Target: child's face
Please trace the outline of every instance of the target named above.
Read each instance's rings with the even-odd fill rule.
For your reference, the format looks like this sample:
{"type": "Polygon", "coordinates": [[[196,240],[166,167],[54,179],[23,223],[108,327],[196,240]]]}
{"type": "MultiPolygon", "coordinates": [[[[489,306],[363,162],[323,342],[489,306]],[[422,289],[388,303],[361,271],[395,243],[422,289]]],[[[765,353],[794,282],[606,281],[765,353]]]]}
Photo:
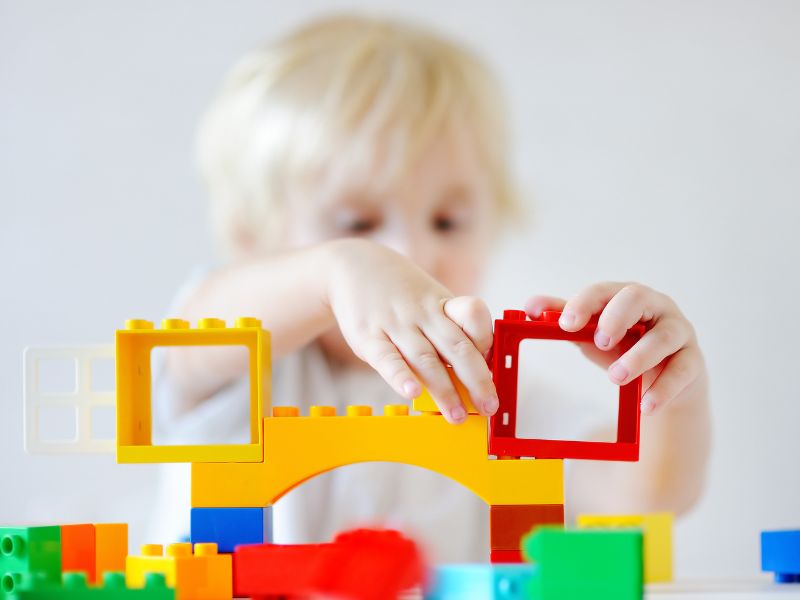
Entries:
{"type": "Polygon", "coordinates": [[[482,165],[472,137],[460,132],[438,137],[401,179],[390,185],[381,187],[370,181],[338,181],[311,191],[309,196],[288,198],[287,242],[292,247],[302,246],[342,237],[363,237],[390,247],[409,258],[457,295],[474,294],[491,244],[496,218],[496,202],[493,197],[487,169],[482,165]]]}

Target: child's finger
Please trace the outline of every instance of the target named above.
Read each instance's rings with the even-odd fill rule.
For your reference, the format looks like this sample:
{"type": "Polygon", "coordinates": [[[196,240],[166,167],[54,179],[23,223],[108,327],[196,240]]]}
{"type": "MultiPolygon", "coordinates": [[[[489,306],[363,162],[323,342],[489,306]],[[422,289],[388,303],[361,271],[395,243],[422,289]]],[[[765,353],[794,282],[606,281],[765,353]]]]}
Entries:
{"type": "Polygon", "coordinates": [[[388,332],[390,338],[395,346],[400,352],[405,361],[413,370],[428,390],[446,419],[453,424],[461,423],[466,419],[467,413],[455,388],[436,349],[420,330],[415,332],[405,329],[397,332],[388,332]]]}
{"type": "Polygon", "coordinates": [[[566,304],[566,300],[556,297],[540,295],[530,297],[525,304],[525,311],[527,315],[534,319],[538,319],[544,311],[549,310],[561,311],[566,304]]]}
{"type": "Polygon", "coordinates": [[[669,358],[665,367],[642,397],[642,414],[650,415],[676,397],[698,377],[703,361],[699,348],[695,344],[684,348],[669,358]]]}
{"type": "Polygon", "coordinates": [[[602,350],[610,350],[621,340],[632,326],[642,321],[651,321],[655,316],[663,313],[666,306],[666,297],[645,286],[638,284],[630,284],[621,288],[608,302],[602,310],[594,336],[596,346],[602,350]]]}
{"type": "Polygon", "coordinates": [[[476,297],[466,296],[451,298],[444,303],[443,308],[445,315],[460,327],[464,333],[473,343],[480,354],[486,357],[491,349],[493,340],[492,321],[491,314],[486,303],[476,297]]]}
{"type": "Polygon", "coordinates": [[[423,325],[422,331],[438,352],[453,368],[454,372],[467,389],[475,406],[481,414],[488,416],[493,415],[499,406],[499,402],[493,381],[491,372],[485,359],[473,343],[454,322],[446,318],[439,318],[423,325]]]}
{"type": "Polygon", "coordinates": [[[567,301],[563,308],[559,324],[564,331],[578,331],[586,325],[594,314],[598,314],[615,294],[627,284],[617,282],[603,282],[589,286],[567,301]]]}
{"type": "Polygon", "coordinates": [[[626,384],[643,373],[659,364],[664,358],[672,355],[682,349],[691,338],[692,332],[683,320],[672,318],[666,318],[661,320],[616,361],[608,367],[608,373],[610,380],[619,385],[626,384]]]}
{"type": "Polygon", "coordinates": [[[417,377],[395,345],[382,333],[360,341],[354,349],[359,357],[366,362],[400,395],[410,400],[422,394],[422,387],[417,377]]]}

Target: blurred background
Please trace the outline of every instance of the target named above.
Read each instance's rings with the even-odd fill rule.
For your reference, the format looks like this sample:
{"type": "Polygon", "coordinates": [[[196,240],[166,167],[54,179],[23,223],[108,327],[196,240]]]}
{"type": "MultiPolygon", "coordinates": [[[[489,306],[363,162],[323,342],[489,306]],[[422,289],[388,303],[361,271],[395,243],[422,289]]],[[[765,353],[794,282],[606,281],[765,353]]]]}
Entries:
{"type": "Polygon", "coordinates": [[[212,259],[205,196],[193,166],[193,134],[199,117],[230,65],[245,51],[307,19],[337,8],[408,17],[434,27],[476,48],[499,73],[510,100],[515,170],[531,204],[529,229],[510,235],[496,258],[485,293],[495,313],[520,305],[533,292],[567,296],[598,279],[638,280],[672,295],[695,325],[707,357],[713,386],[714,448],[708,487],[702,502],[676,526],[676,572],[679,577],[744,577],[759,571],[759,531],[800,525],[800,479],[795,461],[800,453],[800,399],[794,381],[798,361],[800,276],[800,3],[794,1],[512,2],[471,4],[414,0],[368,2],[196,2],[0,1],[0,307],[6,321],[0,341],[0,522],[129,521],[133,544],[142,543],[147,516],[158,509],[153,465],[115,465],[113,456],[26,456],[22,447],[22,349],[31,344],[109,343],[126,318],[160,319],[177,288],[194,266],[212,259]]]}

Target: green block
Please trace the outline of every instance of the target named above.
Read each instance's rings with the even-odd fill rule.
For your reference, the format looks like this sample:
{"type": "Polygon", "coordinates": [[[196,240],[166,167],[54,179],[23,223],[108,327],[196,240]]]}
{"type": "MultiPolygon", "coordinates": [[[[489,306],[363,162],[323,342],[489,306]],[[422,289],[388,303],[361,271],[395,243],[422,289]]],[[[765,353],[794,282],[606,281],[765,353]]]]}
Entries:
{"type": "Polygon", "coordinates": [[[61,535],[59,526],[49,526],[45,527],[26,527],[22,528],[0,527],[0,600],[4,599],[19,586],[20,582],[27,578],[43,582],[59,583],[61,579],[61,535]]]}
{"type": "Polygon", "coordinates": [[[164,573],[147,573],[144,588],[127,588],[124,573],[114,572],[104,572],[103,585],[99,587],[90,587],[87,582],[86,574],[82,572],[70,572],[63,575],[63,585],[33,581],[23,581],[16,592],[9,596],[9,600],[168,600],[175,600],[175,591],[167,587],[164,573]]]}
{"type": "Polygon", "coordinates": [[[556,527],[541,527],[523,538],[522,550],[525,557],[536,563],[536,571],[528,584],[529,598],[536,600],[632,600],[641,600],[643,593],[643,567],[642,532],[636,529],[588,529],[568,530],[556,527]]]}

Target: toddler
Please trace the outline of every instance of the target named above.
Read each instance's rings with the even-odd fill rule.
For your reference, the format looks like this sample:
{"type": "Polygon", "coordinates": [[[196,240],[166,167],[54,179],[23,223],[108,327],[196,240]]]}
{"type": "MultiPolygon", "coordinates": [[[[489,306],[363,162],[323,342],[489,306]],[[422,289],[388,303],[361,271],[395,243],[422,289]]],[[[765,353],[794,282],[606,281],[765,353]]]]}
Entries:
{"type": "MultiPolygon", "coordinates": [[[[305,415],[310,404],[371,404],[379,414],[384,404],[409,401],[427,387],[446,419],[456,427],[467,415],[444,367],[450,363],[483,415],[493,415],[499,405],[486,360],[492,344],[492,320],[486,304],[474,295],[495,239],[516,213],[517,206],[508,170],[505,110],[498,85],[484,64],[467,49],[416,26],[371,18],[335,17],[314,22],[239,61],[204,119],[199,135],[199,159],[212,201],[212,221],[223,264],[192,279],[175,303],[176,315],[194,322],[203,317],[256,316],[271,333],[273,366],[272,403],[298,405],[305,415]]],[[[600,319],[593,345],[581,347],[586,357],[606,370],[612,383],[622,385],[644,373],[640,463],[572,461],[566,474],[568,514],[589,511],[685,511],[701,492],[709,448],[708,378],[693,327],[668,296],[637,283],[602,282],[591,285],[568,300],[534,294],[524,307],[533,318],[548,309],[562,310],[561,328],[578,331],[596,314],[600,319]],[[649,332],[624,355],[616,346],[628,328],[642,321],[649,332]]],[[[483,560],[488,547],[488,512],[482,500],[439,475],[404,465],[367,463],[349,466],[314,478],[291,492],[275,505],[275,537],[278,542],[322,541],[344,528],[364,524],[398,527],[422,542],[435,561],[483,560]]],[[[167,351],[156,388],[156,401],[176,438],[205,432],[230,443],[248,437],[247,354],[236,348],[187,348],[167,351]]],[[[172,476],[164,498],[188,513],[188,482],[172,476]]],[[[175,522],[186,531],[186,518],[175,522]]]]}

